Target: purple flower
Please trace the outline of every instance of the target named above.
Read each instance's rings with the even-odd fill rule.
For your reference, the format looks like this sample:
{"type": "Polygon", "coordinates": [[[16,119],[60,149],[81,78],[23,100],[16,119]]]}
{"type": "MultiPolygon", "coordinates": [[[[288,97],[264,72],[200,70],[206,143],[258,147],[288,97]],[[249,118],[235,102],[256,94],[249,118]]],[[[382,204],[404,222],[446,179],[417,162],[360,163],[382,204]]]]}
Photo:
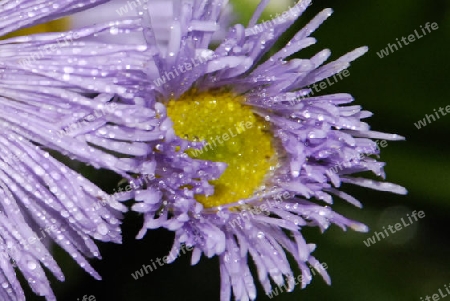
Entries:
{"type": "Polygon", "coordinates": [[[350,94],[317,95],[317,83],[334,76],[342,76],[352,61],[364,54],[368,48],[359,48],[329,63],[325,63],[330,56],[328,48],[309,58],[288,58],[317,41],[309,35],[331,15],[331,9],[325,9],[296,34],[288,44],[272,56],[267,55],[278,39],[310,5],[310,1],[301,1],[276,19],[256,25],[261,13],[268,1],[262,0],[248,26],[237,24],[229,28],[227,36],[216,48],[211,46],[211,38],[218,29],[218,21],[224,0],[167,2],[165,11],[174,12],[173,16],[153,22],[158,11],[145,10],[148,28],[144,31],[149,47],[154,54],[145,65],[149,78],[142,106],[155,109],[160,131],[165,132],[164,139],[149,142],[152,152],[143,157],[139,174],[156,176],[144,185],[133,185],[136,189],[121,195],[121,199],[135,198],[134,210],[145,215],[144,226],[137,238],[142,238],[148,229],[163,227],[175,232],[175,241],[170,254],[178,252],[183,244],[194,247],[191,263],[196,265],[202,254],[208,257],[219,256],[221,276],[221,301],[228,301],[233,293],[235,300],[254,300],[256,296],[255,276],[269,295],[274,283],[291,291],[297,283],[303,288],[311,281],[311,266],[330,284],[329,276],[313,255],[315,245],[306,242],[300,231],[303,227],[318,227],[324,232],[331,224],[364,232],[368,227],[335,213],[330,207],[336,197],[361,208],[357,200],[339,189],[341,182],[405,195],[406,189],[393,184],[356,177],[357,172],[369,171],[384,179],[383,164],[376,160],[379,150],[374,139],[403,140],[400,136],[372,131],[363,120],[372,114],[355,105],[347,105],[354,101],[350,94]],[[168,28],[167,45],[159,45],[152,30],[153,26],[168,28]],[[294,258],[301,272],[300,284],[287,258],[287,252],[294,258]],[[254,262],[258,275],[252,276],[249,266],[250,258],[254,262]]]}
{"type": "MultiPolygon", "coordinates": [[[[63,157],[59,153],[98,168],[107,168],[122,174],[137,168],[132,157],[148,153],[148,146],[135,140],[157,135],[154,131],[146,135],[151,125],[150,111],[134,105],[132,99],[139,88],[136,83],[144,79],[141,60],[147,50],[145,45],[120,45],[96,43],[85,38],[97,35],[119,35],[130,32],[139,32],[139,21],[124,20],[63,33],[45,33],[0,40],[0,284],[0,300],[25,300],[24,293],[16,276],[15,266],[21,272],[35,293],[49,300],[56,300],[43,268],[49,269],[60,281],[64,280],[64,275],[48,250],[49,242],[54,241],[74,258],[82,268],[96,278],[101,278],[87,261],[86,257],[101,257],[93,239],[119,243],[121,239],[120,220],[125,206],[113,200],[106,206],[96,206],[99,201],[108,197],[107,193],[57,159],[63,157]],[[135,119],[129,120],[127,114],[132,114],[135,119]],[[111,103],[120,97],[120,103],[111,103]]],[[[5,0],[0,4],[0,37],[18,29],[54,19],[105,2],[93,0],[37,1],[26,0],[16,1],[5,0]]]]}

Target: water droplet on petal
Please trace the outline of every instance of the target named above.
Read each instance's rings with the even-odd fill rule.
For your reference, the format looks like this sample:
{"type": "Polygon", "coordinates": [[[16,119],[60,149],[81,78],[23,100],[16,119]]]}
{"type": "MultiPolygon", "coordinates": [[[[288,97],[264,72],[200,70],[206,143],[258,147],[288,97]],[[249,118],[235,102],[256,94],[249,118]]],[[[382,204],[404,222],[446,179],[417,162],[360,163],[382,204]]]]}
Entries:
{"type": "Polygon", "coordinates": [[[97,226],[97,230],[101,235],[105,235],[108,234],[108,229],[106,225],[105,224],[101,224],[97,226]]]}
{"type": "Polygon", "coordinates": [[[36,269],[37,265],[36,262],[32,261],[28,261],[27,263],[27,267],[31,270],[32,270],[36,269]]]}

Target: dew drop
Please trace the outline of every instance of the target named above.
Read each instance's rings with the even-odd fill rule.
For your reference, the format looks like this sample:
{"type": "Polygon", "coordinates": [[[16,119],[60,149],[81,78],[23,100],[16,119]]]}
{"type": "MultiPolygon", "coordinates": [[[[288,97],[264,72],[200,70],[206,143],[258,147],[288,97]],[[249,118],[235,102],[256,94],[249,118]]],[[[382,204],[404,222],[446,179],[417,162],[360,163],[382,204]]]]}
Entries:
{"type": "Polygon", "coordinates": [[[105,226],[107,225],[101,224],[97,226],[97,231],[102,235],[104,235],[108,234],[108,228],[105,226]]]}
{"type": "Polygon", "coordinates": [[[27,267],[31,270],[32,270],[36,269],[37,265],[36,262],[32,261],[28,261],[27,263],[27,267]]]}

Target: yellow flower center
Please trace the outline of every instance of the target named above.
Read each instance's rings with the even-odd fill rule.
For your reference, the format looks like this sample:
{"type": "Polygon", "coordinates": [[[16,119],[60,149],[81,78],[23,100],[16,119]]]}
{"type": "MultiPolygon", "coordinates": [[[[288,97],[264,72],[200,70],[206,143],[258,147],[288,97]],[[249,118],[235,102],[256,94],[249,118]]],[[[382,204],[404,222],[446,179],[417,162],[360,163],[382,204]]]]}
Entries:
{"type": "Polygon", "coordinates": [[[68,18],[62,18],[60,19],[48,22],[43,24],[39,24],[28,28],[24,28],[8,34],[0,38],[4,39],[19,36],[24,36],[32,34],[50,32],[59,32],[68,30],[70,26],[70,22],[68,18]]]}
{"type": "Polygon", "coordinates": [[[198,93],[191,91],[177,99],[168,101],[167,112],[174,124],[175,133],[182,138],[193,141],[205,141],[205,146],[201,149],[190,149],[186,152],[192,158],[227,163],[227,168],[219,179],[211,181],[216,193],[210,196],[198,195],[195,198],[207,208],[233,203],[251,196],[263,185],[266,177],[275,167],[276,159],[276,153],[269,123],[255,114],[249,106],[245,105],[245,98],[228,92],[210,92],[198,93]]]}

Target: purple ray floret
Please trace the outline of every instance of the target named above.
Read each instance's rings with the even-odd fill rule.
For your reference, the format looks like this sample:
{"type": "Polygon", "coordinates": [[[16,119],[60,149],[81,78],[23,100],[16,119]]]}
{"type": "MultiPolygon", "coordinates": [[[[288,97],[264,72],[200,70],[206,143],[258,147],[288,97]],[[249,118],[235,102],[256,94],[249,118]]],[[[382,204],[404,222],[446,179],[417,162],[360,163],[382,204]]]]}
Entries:
{"type": "MultiPolygon", "coordinates": [[[[108,199],[107,193],[54,157],[54,151],[98,168],[107,168],[122,174],[135,169],[137,165],[131,157],[148,153],[148,146],[138,139],[147,141],[160,136],[152,127],[152,111],[135,106],[132,99],[139,89],[137,83],[146,77],[142,70],[142,57],[149,56],[146,45],[118,45],[97,43],[86,38],[99,34],[118,35],[141,30],[139,20],[124,20],[80,29],[71,32],[38,34],[0,40],[0,284],[0,300],[25,300],[25,295],[16,277],[16,271],[20,270],[34,292],[48,300],[56,300],[43,268],[47,268],[60,280],[64,280],[64,275],[48,250],[49,242],[53,241],[69,253],[80,266],[96,278],[101,278],[87,261],[87,257],[101,257],[93,239],[120,243],[121,239],[120,225],[122,214],[127,209],[121,203],[112,200],[106,204],[98,201],[108,199]],[[129,114],[134,116],[133,121],[128,118],[129,114]]],[[[106,2],[93,0],[71,0],[49,1],[25,0],[19,1],[3,0],[0,5],[0,37],[21,28],[55,19],[106,2]]]]}

